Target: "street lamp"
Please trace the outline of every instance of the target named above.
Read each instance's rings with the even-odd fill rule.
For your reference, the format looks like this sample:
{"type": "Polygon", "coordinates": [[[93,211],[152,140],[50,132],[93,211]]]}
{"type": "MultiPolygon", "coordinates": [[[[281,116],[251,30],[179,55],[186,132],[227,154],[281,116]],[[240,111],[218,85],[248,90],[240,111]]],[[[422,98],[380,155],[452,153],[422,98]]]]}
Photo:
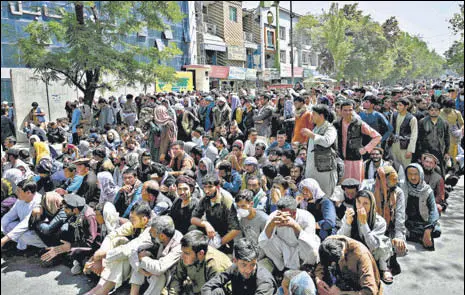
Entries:
{"type": "Polygon", "coordinates": [[[269,25],[271,26],[273,24],[274,18],[273,13],[270,11],[268,11],[267,16],[267,20],[269,25]]]}

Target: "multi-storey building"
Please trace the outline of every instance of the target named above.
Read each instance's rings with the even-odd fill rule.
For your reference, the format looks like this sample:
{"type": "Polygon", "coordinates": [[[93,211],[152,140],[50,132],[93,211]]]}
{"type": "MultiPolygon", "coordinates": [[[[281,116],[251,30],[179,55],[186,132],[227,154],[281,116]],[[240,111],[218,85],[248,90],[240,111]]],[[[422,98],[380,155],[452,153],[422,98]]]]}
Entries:
{"type": "MultiPolygon", "coordinates": [[[[16,44],[19,39],[29,36],[25,31],[26,26],[32,21],[45,22],[52,20],[60,20],[61,16],[55,11],[62,8],[69,11],[74,8],[71,1],[1,1],[1,21],[2,25],[1,46],[1,87],[2,99],[15,104],[16,118],[21,121],[30,109],[31,100],[37,101],[48,115],[51,120],[65,116],[63,109],[66,100],[76,100],[78,96],[82,95],[77,89],[61,85],[61,83],[52,83],[47,91],[41,81],[32,80],[32,69],[26,68],[16,44]],[[47,92],[50,92],[49,98],[47,92]]],[[[185,17],[180,23],[171,23],[167,22],[168,26],[165,31],[159,31],[143,29],[139,33],[121,37],[127,42],[133,45],[146,46],[155,46],[160,49],[173,42],[184,53],[165,63],[179,71],[186,65],[192,64],[197,58],[197,49],[194,2],[190,1],[176,1],[185,17]]],[[[104,93],[106,97],[112,94],[118,95],[130,92],[136,94],[142,91],[142,87],[136,89],[124,87],[118,89],[113,93],[104,93]]],[[[50,40],[50,47],[61,47],[65,44],[55,43],[50,40]]],[[[97,8],[101,2],[96,1],[97,8]]]]}

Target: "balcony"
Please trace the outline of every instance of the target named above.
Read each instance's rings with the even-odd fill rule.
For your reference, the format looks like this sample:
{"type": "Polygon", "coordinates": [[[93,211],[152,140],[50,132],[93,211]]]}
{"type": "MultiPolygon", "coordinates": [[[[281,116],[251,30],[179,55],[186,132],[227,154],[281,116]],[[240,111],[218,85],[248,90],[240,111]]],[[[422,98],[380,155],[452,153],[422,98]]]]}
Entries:
{"type": "Polygon", "coordinates": [[[254,42],[253,37],[253,33],[249,32],[243,32],[244,40],[245,40],[252,43],[254,42]]]}
{"type": "Polygon", "coordinates": [[[205,23],[204,24],[204,33],[210,33],[208,34],[216,35],[216,26],[215,24],[205,23]]]}

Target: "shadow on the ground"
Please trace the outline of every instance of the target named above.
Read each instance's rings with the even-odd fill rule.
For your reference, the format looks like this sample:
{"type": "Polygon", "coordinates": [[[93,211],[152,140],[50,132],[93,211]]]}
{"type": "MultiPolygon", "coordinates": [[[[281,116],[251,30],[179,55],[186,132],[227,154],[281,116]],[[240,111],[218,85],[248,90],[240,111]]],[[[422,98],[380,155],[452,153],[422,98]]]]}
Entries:
{"type": "Polygon", "coordinates": [[[59,286],[70,285],[78,290],[79,294],[83,294],[92,288],[92,286],[97,283],[83,275],[73,276],[70,271],[70,268],[62,264],[53,267],[47,268],[40,266],[40,259],[33,256],[29,257],[17,256],[6,257],[6,255],[2,255],[3,262],[1,265],[2,273],[20,272],[24,273],[25,278],[40,277],[52,273],[56,273],[57,275],[54,279],[59,286]]]}

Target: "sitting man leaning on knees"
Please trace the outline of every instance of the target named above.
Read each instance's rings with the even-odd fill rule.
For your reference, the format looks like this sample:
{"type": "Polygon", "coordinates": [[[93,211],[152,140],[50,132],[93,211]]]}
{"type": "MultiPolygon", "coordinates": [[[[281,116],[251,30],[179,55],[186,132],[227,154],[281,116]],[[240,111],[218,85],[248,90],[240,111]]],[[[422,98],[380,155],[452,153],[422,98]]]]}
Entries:
{"type": "Polygon", "coordinates": [[[186,234],[181,240],[181,244],[182,254],[180,259],[176,266],[176,270],[170,283],[169,290],[169,295],[185,295],[189,294],[200,295],[202,286],[207,282],[218,274],[227,270],[232,264],[228,256],[209,245],[208,237],[199,230],[194,230],[186,234]],[[191,282],[191,290],[184,283],[188,278],[191,282]]]}
{"type": "Polygon", "coordinates": [[[96,220],[95,213],[91,207],[87,205],[84,198],[75,194],[66,194],[63,199],[63,209],[68,218],[65,223],[61,226],[60,233],[60,239],[61,245],[47,248],[48,251],[41,256],[41,264],[45,267],[49,267],[60,261],[63,256],[58,256],[69,252],[75,268],[79,268],[85,261],[97,248],[96,241],[99,234],[96,220]]]}
{"type": "Polygon", "coordinates": [[[106,295],[114,288],[120,287],[125,280],[129,278],[131,269],[129,258],[133,249],[137,249],[141,245],[149,245],[151,240],[149,231],[150,229],[149,222],[153,215],[152,210],[146,202],[140,201],[135,204],[132,208],[129,216],[130,222],[125,223],[115,230],[107,235],[100,248],[86,264],[84,272],[91,271],[102,277],[96,287],[89,291],[86,295],[106,295]]]}
{"type": "Polygon", "coordinates": [[[396,260],[397,256],[402,256],[406,255],[408,251],[406,243],[405,212],[405,198],[403,190],[398,185],[398,175],[395,169],[389,165],[378,168],[375,174],[375,184],[373,189],[376,202],[377,213],[386,220],[387,229],[385,235],[390,238],[394,251],[389,262],[389,266],[393,275],[399,274],[401,271],[400,266],[396,260]]]}
{"type": "Polygon", "coordinates": [[[359,242],[344,236],[330,236],[320,245],[319,252],[320,261],[315,271],[315,281],[319,295],[334,295],[338,294],[351,295],[358,295],[362,294],[379,295],[383,294],[383,288],[380,279],[380,275],[374,258],[366,246],[359,242]]]}
{"type": "Polygon", "coordinates": [[[138,295],[141,286],[144,282],[146,276],[149,283],[149,286],[143,295],[160,295],[162,291],[169,282],[172,273],[181,256],[181,244],[182,234],[176,230],[173,220],[170,216],[160,216],[152,220],[150,232],[151,238],[151,245],[140,245],[137,249],[133,249],[130,258],[130,262],[133,270],[130,281],[131,285],[131,295],[138,295]]]}
{"type": "Polygon", "coordinates": [[[434,193],[430,186],[424,181],[424,173],[422,168],[418,163],[407,165],[406,172],[407,178],[404,184],[403,189],[406,199],[406,220],[405,224],[407,229],[407,240],[415,242],[419,242],[421,241],[426,250],[434,250],[434,238],[440,237],[441,233],[440,225],[438,221],[440,217],[435,201],[434,193]]]}
{"type": "Polygon", "coordinates": [[[191,224],[204,229],[205,232],[211,241],[211,245],[223,252],[228,253],[232,253],[232,247],[234,238],[240,234],[240,226],[236,209],[234,205],[234,200],[228,192],[220,188],[219,181],[215,175],[209,174],[203,179],[203,188],[205,192],[205,196],[200,201],[198,205],[192,214],[191,224]],[[205,214],[206,220],[201,219],[205,214]]]}
{"type": "Polygon", "coordinates": [[[232,291],[232,295],[252,295],[256,294],[267,295],[274,295],[276,291],[276,283],[271,273],[265,268],[257,264],[258,254],[258,250],[252,243],[252,242],[244,238],[239,240],[234,246],[233,260],[234,264],[225,271],[219,274],[210,280],[202,287],[201,292],[202,295],[222,295],[229,294],[225,289],[228,283],[231,282],[232,291]]]}
{"type": "Polygon", "coordinates": [[[278,210],[274,212],[269,216],[267,224],[264,231],[259,236],[259,245],[267,257],[259,262],[271,272],[275,270],[282,272],[286,269],[300,269],[303,265],[314,266],[318,261],[318,248],[320,244],[320,239],[316,234],[315,230],[316,224],[315,218],[307,210],[297,209],[297,204],[295,199],[286,195],[277,202],[277,206],[278,210]]]}

